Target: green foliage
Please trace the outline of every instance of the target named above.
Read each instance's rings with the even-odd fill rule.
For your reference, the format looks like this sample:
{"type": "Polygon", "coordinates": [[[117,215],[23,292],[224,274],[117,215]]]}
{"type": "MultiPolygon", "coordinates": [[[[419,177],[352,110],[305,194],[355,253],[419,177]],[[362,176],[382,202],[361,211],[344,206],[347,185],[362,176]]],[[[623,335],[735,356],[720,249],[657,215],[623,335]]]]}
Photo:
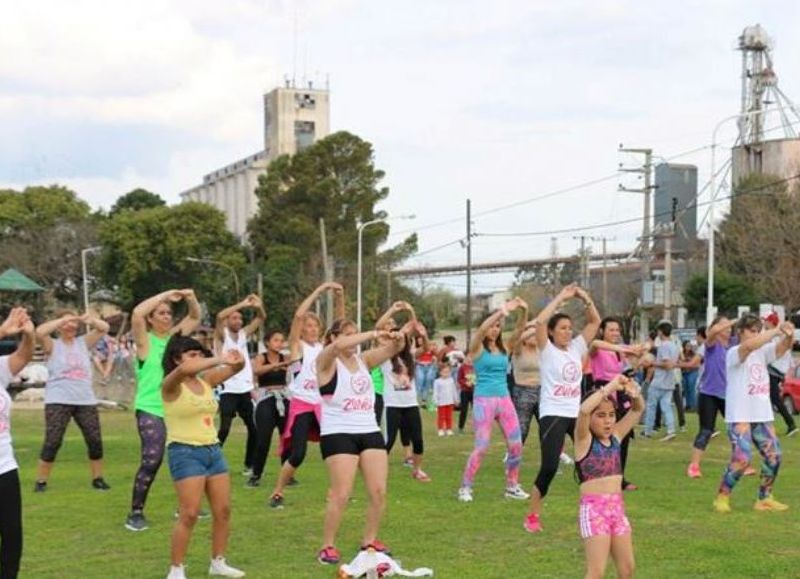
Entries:
{"type": "Polygon", "coordinates": [[[166,202],[158,195],[142,188],[137,188],[119,197],[110,210],[110,216],[113,216],[122,211],[138,211],[144,209],[166,206],[166,202]]]}
{"type": "Polygon", "coordinates": [[[81,285],[81,250],[96,244],[96,230],[99,216],[93,215],[88,204],[78,198],[74,192],[62,185],[28,187],[22,192],[11,190],[0,190],[0,241],[4,249],[0,256],[0,268],[14,267],[53,292],[54,296],[60,300],[77,303],[81,285]]]}
{"type": "MultiPolygon", "coordinates": [[[[760,301],[760,296],[750,282],[743,277],[720,269],[716,269],[714,279],[714,303],[720,314],[735,316],[738,306],[749,306],[752,310],[756,310],[760,301]]],[[[687,309],[690,317],[697,319],[705,319],[707,304],[707,289],[708,277],[706,273],[693,275],[688,281],[684,294],[687,309]]]]}
{"type": "Polygon", "coordinates": [[[213,312],[235,301],[233,277],[228,269],[221,266],[188,262],[185,257],[195,257],[221,262],[233,268],[242,280],[246,261],[243,249],[232,234],[226,229],[224,215],[213,207],[199,203],[183,203],[175,206],[150,208],[137,211],[123,211],[108,219],[100,229],[100,240],[104,248],[102,259],[102,279],[108,287],[113,288],[124,303],[129,306],[166,289],[190,287],[195,289],[201,301],[205,302],[213,312]]]}

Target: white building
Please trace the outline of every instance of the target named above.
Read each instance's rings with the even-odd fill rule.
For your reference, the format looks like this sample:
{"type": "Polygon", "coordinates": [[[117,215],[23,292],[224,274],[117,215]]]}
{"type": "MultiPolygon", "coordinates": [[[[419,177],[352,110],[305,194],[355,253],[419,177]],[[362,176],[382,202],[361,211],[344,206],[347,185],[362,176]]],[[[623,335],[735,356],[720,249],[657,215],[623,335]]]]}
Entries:
{"type": "Polygon", "coordinates": [[[255,190],[258,184],[258,176],[264,173],[269,163],[279,155],[294,154],[330,134],[329,90],[312,89],[310,82],[306,89],[289,86],[277,88],[264,95],[264,149],[205,175],[202,183],[180,194],[183,201],[197,201],[209,204],[224,212],[228,229],[241,239],[245,238],[247,223],[257,210],[258,205],[255,190]]]}

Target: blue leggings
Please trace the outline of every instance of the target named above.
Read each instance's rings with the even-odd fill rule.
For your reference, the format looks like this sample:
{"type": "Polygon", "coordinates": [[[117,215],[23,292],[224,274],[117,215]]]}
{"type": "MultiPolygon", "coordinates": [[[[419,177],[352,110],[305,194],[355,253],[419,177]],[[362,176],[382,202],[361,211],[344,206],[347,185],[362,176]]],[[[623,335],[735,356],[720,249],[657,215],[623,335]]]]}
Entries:
{"type": "Polygon", "coordinates": [[[779,470],[782,453],[772,422],[763,423],[732,423],[728,425],[728,434],[732,447],[732,453],[730,462],[721,480],[719,492],[728,495],[743,475],[745,470],[751,463],[754,444],[762,457],[761,478],[758,494],[758,499],[763,499],[771,495],[772,487],[779,470]]]}

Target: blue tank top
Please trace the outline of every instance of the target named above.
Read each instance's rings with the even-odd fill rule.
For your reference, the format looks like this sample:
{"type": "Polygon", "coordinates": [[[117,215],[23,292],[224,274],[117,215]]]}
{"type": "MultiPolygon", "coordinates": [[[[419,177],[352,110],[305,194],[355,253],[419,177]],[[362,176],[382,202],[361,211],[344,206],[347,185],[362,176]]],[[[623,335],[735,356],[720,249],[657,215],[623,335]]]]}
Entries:
{"type": "Polygon", "coordinates": [[[575,461],[575,467],[578,480],[581,483],[597,479],[609,477],[622,474],[621,457],[621,448],[620,443],[615,436],[612,435],[608,446],[604,445],[593,434],[589,451],[584,457],[575,461]]]}
{"type": "Polygon", "coordinates": [[[500,397],[509,396],[507,377],[508,361],[507,354],[501,352],[493,353],[488,350],[484,349],[473,363],[476,381],[474,396],[483,397],[500,397]]]}

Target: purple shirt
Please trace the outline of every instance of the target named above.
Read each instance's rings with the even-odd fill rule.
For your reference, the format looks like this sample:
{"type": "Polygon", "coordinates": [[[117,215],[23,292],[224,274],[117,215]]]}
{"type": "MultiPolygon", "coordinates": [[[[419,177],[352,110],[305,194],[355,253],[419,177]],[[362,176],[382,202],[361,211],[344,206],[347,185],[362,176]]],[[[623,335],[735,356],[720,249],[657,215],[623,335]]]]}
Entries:
{"type": "Polygon", "coordinates": [[[711,345],[706,344],[703,362],[703,368],[699,392],[703,394],[714,396],[718,398],[725,399],[726,388],[727,384],[726,369],[726,351],[735,344],[731,342],[727,348],[720,343],[716,342],[711,345]]]}

